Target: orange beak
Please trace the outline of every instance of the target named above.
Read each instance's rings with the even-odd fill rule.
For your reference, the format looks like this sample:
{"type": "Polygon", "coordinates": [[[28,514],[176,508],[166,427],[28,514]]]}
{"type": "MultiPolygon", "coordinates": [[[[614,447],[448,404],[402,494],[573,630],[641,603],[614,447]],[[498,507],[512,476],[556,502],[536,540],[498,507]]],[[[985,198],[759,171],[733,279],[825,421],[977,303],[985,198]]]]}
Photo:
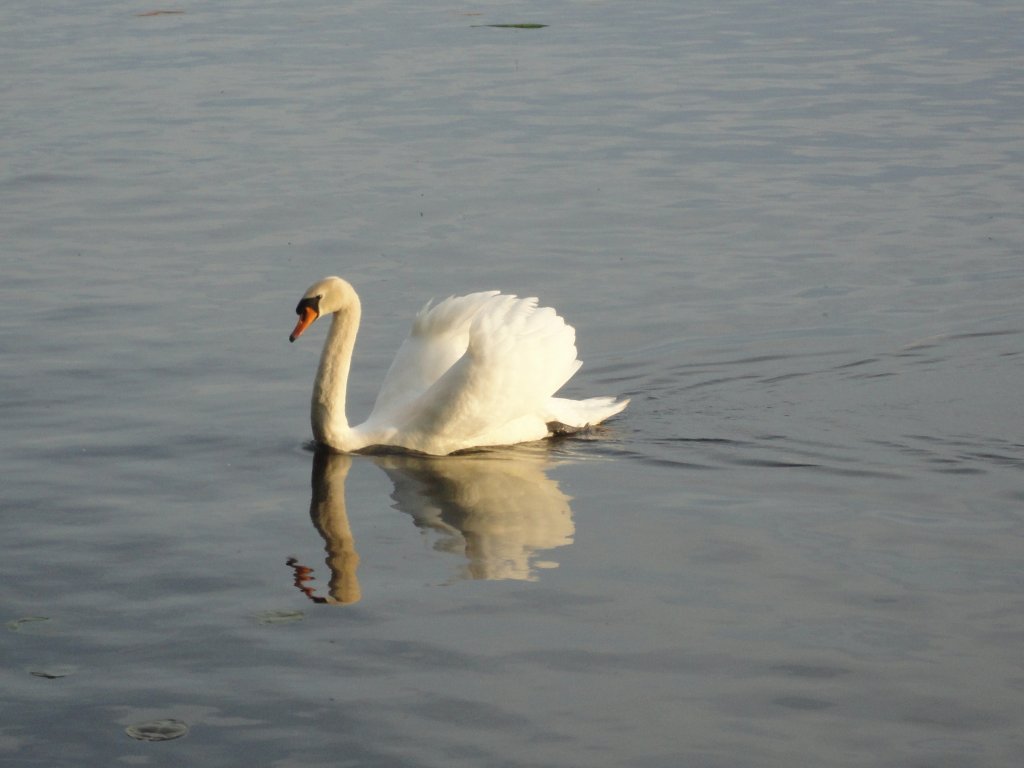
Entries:
{"type": "Polygon", "coordinates": [[[289,337],[289,341],[293,342],[317,319],[319,315],[312,307],[306,306],[303,310],[299,320],[294,329],[289,337]]]}

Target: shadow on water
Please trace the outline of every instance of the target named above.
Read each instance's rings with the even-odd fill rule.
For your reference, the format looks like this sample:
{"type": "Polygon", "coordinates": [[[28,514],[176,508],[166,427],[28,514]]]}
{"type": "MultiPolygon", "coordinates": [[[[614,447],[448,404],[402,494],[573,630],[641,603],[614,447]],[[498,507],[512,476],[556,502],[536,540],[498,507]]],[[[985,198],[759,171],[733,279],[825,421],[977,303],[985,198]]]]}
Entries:
{"type": "MultiPolygon", "coordinates": [[[[418,528],[436,537],[433,549],[465,558],[456,578],[492,580],[536,580],[539,569],[557,567],[557,563],[537,558],[542,552],[571,544],[575,532],[569,498],[544,471],[552,464],[544,452],[501,450],[437,458],[405,455],[383,455],[370,458],[387,474],[393,485],[392,498],[394,508],[409,515],[418,528]]],[[[295,586],[316,603],[349,604],[360,601],[362,594],[357,574],[360,559],[346,509],[345,484],[353,460],[352,456],[317,450],[312,463],[310,514],[314,526],[324,540],[329,578],[326,595],[315,595],[313,569],[291,558],[287,562],[294,572],[295,586]]]]}

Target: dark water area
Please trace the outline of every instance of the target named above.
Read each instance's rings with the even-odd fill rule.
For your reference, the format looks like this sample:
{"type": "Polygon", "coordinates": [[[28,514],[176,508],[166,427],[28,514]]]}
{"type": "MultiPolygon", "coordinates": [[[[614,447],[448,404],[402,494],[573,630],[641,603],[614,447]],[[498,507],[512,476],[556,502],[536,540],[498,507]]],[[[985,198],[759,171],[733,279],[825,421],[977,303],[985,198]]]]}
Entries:
{"type": "Polygon", "coordinates": [[[368,1],[340,5],[7,3],[0,12],[6,75],[0,119],[0,353],[4,362],[0,511],[0,766],[144,765],[391,766],[1017,766],[1024,757],[1024,408],[1024,221],[1024,106],[1019,92],[1024,9],[1010,2],[579,3],[446,6],[368,1]],[[492,288],[539,297],[575,326],[583,368],[564,390],[566,396],[628,395],[630,409],[593,434],[445,459],[317,455],[309,448],[308,399],[323,330],[288,345],[295,301],[315,278],[343,274],[361,293],[364,313],[348,398],[352,420],[368,412],[390,359],[425,300],[492,288]]]}

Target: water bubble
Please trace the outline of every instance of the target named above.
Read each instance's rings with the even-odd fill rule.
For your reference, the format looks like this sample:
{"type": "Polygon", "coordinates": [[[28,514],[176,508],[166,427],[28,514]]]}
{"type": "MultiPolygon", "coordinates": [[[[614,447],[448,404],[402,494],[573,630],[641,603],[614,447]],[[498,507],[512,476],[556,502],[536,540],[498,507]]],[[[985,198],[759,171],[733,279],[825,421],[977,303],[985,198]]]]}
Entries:
{"type": "Polygon", "coordinates": [[[176,739],[185,735],[189,729],[188,725],[180,720],[172,719],[163,719],[133,724],[126,727],[125,731],[128,736],[138,740],[156,742],[176,739]]]}

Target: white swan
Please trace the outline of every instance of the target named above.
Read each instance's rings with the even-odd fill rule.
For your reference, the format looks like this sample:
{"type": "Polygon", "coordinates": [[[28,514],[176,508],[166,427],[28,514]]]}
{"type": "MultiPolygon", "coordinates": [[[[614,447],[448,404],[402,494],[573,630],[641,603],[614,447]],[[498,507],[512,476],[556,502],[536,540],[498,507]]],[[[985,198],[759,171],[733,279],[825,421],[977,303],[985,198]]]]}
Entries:
{"type": "Polygon", "coordinates": [[[440,456],[461,450],[538,440],[557,432],[570,432],[597,424],[624,409],[629,401],[602,396],[579,401],[552,397],[583,364],[576,359],[575,330],[550,308],[537,308],[537,298],[522,299],[492,291],[445,299],[432,308],[429,302],[416,317],[409,337],[404,341],[386,375],[369,418],[360,425],[350,427],[345,412],[347,381],[361,313],[360,299],[350,284],[338,277],[328,277],[310,286],[295,309],[300,318],[289,339],[293,342],[321,315],[333,315],[314,385],[311,404],[312,430],[316,441],[341,453],[390,447],[440,456]]]}

